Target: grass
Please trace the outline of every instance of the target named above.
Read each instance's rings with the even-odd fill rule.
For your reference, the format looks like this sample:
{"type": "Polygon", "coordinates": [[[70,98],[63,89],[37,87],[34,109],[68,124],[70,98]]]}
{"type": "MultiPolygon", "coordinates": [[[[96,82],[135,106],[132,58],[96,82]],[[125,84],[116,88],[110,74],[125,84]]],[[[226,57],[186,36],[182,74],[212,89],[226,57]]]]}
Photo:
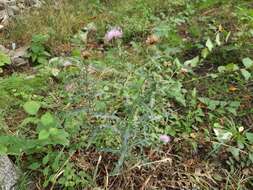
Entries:
{"type": "Polygon", "coordinates": [[[34,48],[29,54],[44,60],[40,64],[30,63],[26,69],[9,71],[10,67],[4,67],[0,80],[0,143],[0,152],[11,155],[12,159],[23,171],[19,189],[51,189],[162,189],[166,188],[177,189],[252,189],[253,136],[252,81],[252,19],[251,2],[243,0],[227,3],[219,0],[211,1],[198,0],[194,1],[184,0],[170,1],[156,0],[152,1],[144,0],[112,1],[62,0],[55,3],[48,1],[41,8],[29,10],[18,16],[0,35],[1,40],[7,45],[17,41],[18,46],[27,45],[34,48]],[[107,44],[103,42],[104,35],[111,26],[121,26],[124,37],[107,44]],[[87,40],[82,40],[83,30],[89,24],[95,25],[96,29],[88,33],[87,40]],[[33,41],[42,37],[35,34],[49,35],[49,39],[44,43],[33,41]],[[164,144],[159,138],[163,134],[168,135],[172,141],[164,144]],[[24,110],[24,105],[28,102],[30,106],[28,112],[24,110]],[[45,51],[51,52],[50,58],[43,56],[45,51]],[[151,43],[148,39],[159,38],[151,43]],[[73,64],[67,66],[68,61],[73,64]]]}

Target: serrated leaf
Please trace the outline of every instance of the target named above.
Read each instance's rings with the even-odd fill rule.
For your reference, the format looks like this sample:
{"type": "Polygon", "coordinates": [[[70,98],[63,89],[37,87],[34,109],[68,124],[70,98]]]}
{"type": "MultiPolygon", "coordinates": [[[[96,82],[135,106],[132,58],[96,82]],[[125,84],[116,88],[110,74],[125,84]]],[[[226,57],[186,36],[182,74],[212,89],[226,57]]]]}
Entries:
{"type": "Polygon", "coordinates": [[[243,76],[245,79],[245,80],[249,80],[251,76],[251,73],[249,72],[245,69],[241,69],[241,72],[243,76]]]}
{"type": "Polygon", "coordinates": [[[39,110],[41,106],[39,102],[33,101],[28,101],[30,102],[26,102],[23,107],[26,112],[31,115],[36,115],[39,110]]]}
{"type": "Polygon", "coordinates": [[[251,59],[247,57],[248,58],[244,58],[242,61],[246,69],[247,68],[251,68],[253,65],[253,60],[251,60],[251,59]]]}
{"type": "Polygon", "coordinates": [[[206,46],[210,52],[213,50],[214,46],[210,38],[209,37],[206,43],[206,46]]]}

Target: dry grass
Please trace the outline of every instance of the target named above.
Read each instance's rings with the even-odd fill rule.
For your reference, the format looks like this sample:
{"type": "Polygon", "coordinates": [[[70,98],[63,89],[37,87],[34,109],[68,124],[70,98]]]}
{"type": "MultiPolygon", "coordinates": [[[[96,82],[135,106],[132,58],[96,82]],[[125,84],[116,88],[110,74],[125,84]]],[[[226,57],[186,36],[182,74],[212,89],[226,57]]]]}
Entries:
{"type": "MultiPolygon", "coordinates": [[[[66,42],[81,28],[86,24],[92,20],[92,14],[84,10],[92,9],[89,4],[86,3],[89,2],[85,0],[75,1],[63,0],[61,1],[57,1],[53,7],[52,3],[48,3],[43,6],[39,9],[33,9],[27,10],[20,16],[11,21],[9,26],[0,36],[1,40],[6,43],[11,42],[15,42],[21,45],[29,43],[32,35],[40,33],[41,34],[49,34],[50,38],[49,45],[53,46],[58,45],[58,43],[66,42]]],[[[93,13],[95,14],[94,8],[93,13]]]]}
{"type": "MultiPolygon", "coordinates": [[[[233,173],[229,173],[219,165],[218,161],[211,162],[201,159],[197,156],[191,156],[187,158],[176,155],[172,151],[174,145],[168,145],[163,147],[161,151],[150,149],[146,149],[144,157],[148,158],[147,162],[140,161],[132,165],[130,161],[125,163],[125,168],[122,173],[116,176],[111,176],[110,174],[114,165],[118,158],[116,156],[109,153],[101,153],[91,150],[84,153],[80,152],[74,155],[72,159],[76,164],[78,168],[91,172],[97,169],[96,176],[95,176],[96,185],[105,190],[107,189],[114,190],[151,190],[155,189],[178,190],[186,190],[195,189],[208,190],[212,189],[227,190],[243,189],[251,179],[251,177],[242,174],[240,170],[233,173]]],[[[181,152],[182,155],[189,154],[181,152]]]]}

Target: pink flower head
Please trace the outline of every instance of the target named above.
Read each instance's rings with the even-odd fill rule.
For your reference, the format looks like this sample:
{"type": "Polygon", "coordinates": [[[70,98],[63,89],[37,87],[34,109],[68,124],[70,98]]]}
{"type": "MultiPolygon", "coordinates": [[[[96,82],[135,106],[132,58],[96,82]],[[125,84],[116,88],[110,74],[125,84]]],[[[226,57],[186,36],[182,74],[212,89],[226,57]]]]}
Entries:
{"type": "Polygon", "coordinates": [[[115,27],[111,29],[106,33],[106,34],[104,38],[106,42],[109,42],[114,39],[122,38],[123,34],[123,32],[121,28],[119,27],[115,27]]]}
{"type": "Polygon", "coordinates": [[[165,143],[169,143],[171,140],[171,138],[169,136],[165,135],[160,135],[160,140],[165,143]]]}

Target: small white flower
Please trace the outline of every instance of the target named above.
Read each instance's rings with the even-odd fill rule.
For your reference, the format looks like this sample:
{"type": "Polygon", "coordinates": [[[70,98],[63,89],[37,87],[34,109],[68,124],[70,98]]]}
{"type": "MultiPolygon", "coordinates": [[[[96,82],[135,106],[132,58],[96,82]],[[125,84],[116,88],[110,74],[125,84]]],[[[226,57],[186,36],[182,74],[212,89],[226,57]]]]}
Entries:
{"type": "Polygon", "coordinates": [[[245,131],[244,130],[244,127],[240,126],[242,127],[239,127],[238,131],[241,132],[245,131]]]}
{"type": "Polygon", "coordinates": [[[12,50],[15,50],[16,48],[16,43],[12,43],[12,50]]]}

